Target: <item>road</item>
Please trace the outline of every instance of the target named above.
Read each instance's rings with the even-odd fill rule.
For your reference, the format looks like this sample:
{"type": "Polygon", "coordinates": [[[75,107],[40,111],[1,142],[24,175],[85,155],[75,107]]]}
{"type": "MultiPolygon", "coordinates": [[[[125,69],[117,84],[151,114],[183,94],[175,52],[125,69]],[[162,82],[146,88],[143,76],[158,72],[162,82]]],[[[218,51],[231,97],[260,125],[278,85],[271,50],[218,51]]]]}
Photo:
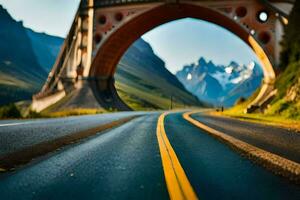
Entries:
{"type": "Polygon", "coordinates": [[[192,115],[192,117],[205,124],[215,129],[253,145],[273,153],[289,159],[294,161],[300,163],[300,133],[293,131],[281,128],[262,125],[264,124],[252,123],[248,122],[230,118],[217,116],[212,116],[201,113],[192,115]]]}
{"type": "MultiPolygon", "coordinates": [[[[167,199],[174,197],[208,199],[300,199],[300,187],[284,178],[278,176],[245,158],[241,156],[226,145],[190,123],[183,119],[182,112],[170,113],[162,117],[161,113],[154,112],[152,113],[123,113],[124,117],[128,115],[138,115],[140,116],[114,128],[100,132],[81,141],[67,146],[59,150],[43,156],[36,160],[18,168],[12,172],[0,174],[0,199],[115,199],[167,199]],[[180,192],[173,190],[177,184],[180,188],[180,192]]],[[[98,119],[100,123],[105,119],[101,115],[95,116],[76,117],[74,123],[74,118],[65,118],[63,123],[59,118],[49,127],[47,121],[27,121],[34,124],[21,125],[0,126],[0,134],[9,137],[9,133],[16,134],[10,127],[22,133],[21,128],[25,126],[32,126],[32,132],[37,132],[36,123],[45,128],[49,128],[49,133],[40,132],[50,141],[51,134],[57,132],[52,130],[60,130],[59,126],[65,125],[69,131],[68,125],[81,127],[85,124],[98,119]],[[11,132],[4,132],[9,128],[11,132]],[[81,126],[76,124],[82,122],[81,126]]],[[[208,116],[202,115],[192,116],[200,120],[209,119],[208,116]]],[[[269,133],[279,138],[285,136],[274,133],[269,133]]],[[[28,133],[27,137],[37,138],[28,133]]],[[[111,119],[119,117],[117,113],[111,119]]],[[[7,124],[17,122],[2,122],[7,124]]],[[[16,141],[19,135],[14,135],[16,141]]],[[[233,126],[242,126],[237,123],[233,126]]],[[[281,145],[274,143],[275,147],[281,145]]],[[[256,125],[252,125],[254,130],[256,125]]],[[[29,133],[30,128],[26,128],[29,133]]]]}
{"type": "Polygon", "coordinates": [[[8,154],[42,142],[53,140],[57,138],[72,134],[72,133],[96,127],[97,126],[109,123],[113,121],[127,117],[146,114],[142,112],[120,112],[118,113],[112,113],[97,115],[78,116],[70,117],[49,119],[33,120],[6,120],[0,121],[0,157],[6,154],[8,154]]]}

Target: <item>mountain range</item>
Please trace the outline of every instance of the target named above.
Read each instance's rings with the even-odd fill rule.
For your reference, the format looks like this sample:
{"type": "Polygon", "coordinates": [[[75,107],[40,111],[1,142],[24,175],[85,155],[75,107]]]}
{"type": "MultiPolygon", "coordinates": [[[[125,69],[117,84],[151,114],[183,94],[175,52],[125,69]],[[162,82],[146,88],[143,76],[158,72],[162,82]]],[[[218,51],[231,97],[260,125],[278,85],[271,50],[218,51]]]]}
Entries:
{"type": "Polygon", "coordinates": [[[263,75],[261,67],[255,62],[251,62],[247,65],[240,65],[236,62],[232,61],[229,65],[216,65],[211,61],[207,61],[201,56],[197,63],[192,63],[194,64],[184,66],[181,70],[176,73],[177,78],[185,85],[186,89],[198,97],[202,101],[207,102],[216,106],[223,106],[228,107],[233,105],[238,99],[242,97],[246,98],[250,96],[260,85],[262,80],[263,75]]]}
{"type": "Polygon", "coordinates": [[[169,109],[172,101],[173,107],[198,106],[204,106],[196,97],[186,90],[183,84],[171,73],[166,69],[165,64],[158,56],[154,54],[152,47],[147,42],[140,38],[129,48],[119,62],[115,76],[116,82],[116,87],[121,98],[129,105],[135,109],[142,109],[146,107],[153,108],[169,109]]]}
{"type": "MultiPolygon", "coordinates": [[[[231,62],[228,66],[220,65],[216,65],[211,61],[207,61],[202,56],[197,63],[185,66],[174,75],[166,69],[164,61],[157,56],[150,45],[142,39],[138,39],[127,51],[119,62],[115,76],[117,89],[119,94],[125,102],[135,109],[167,109],[171,106],[175,107],[196,106],[203,106],[202,101],[210,105],[221,106],[232,106],[236,100],[242,96],[247,98],[260,85],[262,78],[262,72],[259,65],[253,61],[247,65],[240,65],[235,62],[231,62]]],[[[33,94],[39,91],[52,67],[58,53],[63,42],[63,38],[53,36],[42,33],[38,33],[30,29],[23,26],[22,22],[15,21],[4,8],[0,5],[0,22],[4,28],[0,29],[0,105],[21,100],[30,100],[33,94]]]]}
{"type": "MultiPolygon", "coordinates": [[[[0,23],[4,28],[0,29],[0,105],[23,100],[30,100],[33,94],[39,91],[46,79],[49,72],[50,71],[63,42],[63,38],[53,36],[42,33],[38,33],[30,29],[23,26],[22,22],[15,21],[4,8],[0,5],[0,23]]],[[[133,44],[124,55],[119,64],[115,75],[116,81],[116,86],[120,95],[124,100],[128,104],[135,109],[168,109],[171,105],[175,107],[192,106],[197,106],[202,105],[195,96],[188,92],[178,79],[165,68],[165,64],[159,57],[154,54],[150,45],[141,39],[133,44]]]]}
{"type": "Polygon", "coordinates": [[[0,35],[0,105],[18,101],[31,99],[32,94],[38,91],[44,82],[48,74],[49,70],[54,62],[63,39],[58,37],[51,36],[41,33],[37,33],[29,29],[24,27],[21,21],[18,22],[14,20],[4,8],[0,4],[0,25],[1,23],[0,35]]]}

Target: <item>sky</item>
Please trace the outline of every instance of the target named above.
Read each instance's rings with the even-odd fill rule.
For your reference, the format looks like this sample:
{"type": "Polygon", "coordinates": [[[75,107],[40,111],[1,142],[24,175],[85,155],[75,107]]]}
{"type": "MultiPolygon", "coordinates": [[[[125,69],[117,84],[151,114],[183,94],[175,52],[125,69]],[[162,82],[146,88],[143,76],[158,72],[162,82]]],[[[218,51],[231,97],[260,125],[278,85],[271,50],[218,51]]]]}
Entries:
{"type": "MultiPolygon", "coordinates": [[[[164,60],[168,69],[173,73],[181,69],[184,65],[196,62],[202,56],[208,60],[212,60],[216,64],[228,64],[233,60],[241,64],[247,64],[253,61],[258,62],[256,57],[252,50],[241,40],[235,35],[221,27],[204,21],[188,18],[184,19],[178,20],[159,26],[142,36],[153,48],[155,53],[164,60]]],[[[38,32],[44,32],[48,34],[64,37],[67,35],[79,4],[80,0],[0,0],[0,2],[16,20],[22,20],[24,25],[38,32]]]]}
{"type": "Polygon", "coordinates": [[[153,48],[155,53],[161,57],[166,63],[167,68],[174,73],[182,68],[182,66],[198,61],[201,56],[207,60],[211,60],[216,64],[228,65],[232,59],[240,64],[247,64],[252,61],[259,62],[252,49],[243,41],[234,34],[219,26],[205,21],[189,18],[179,20],[173,21],[158,27],[148,32],[142,36],[143,39],[150,43],[153,48]]]}
{"type": "Polygon", "coordinates": [[[66,37],[68,31],[71,26],[74,17],[78,7],[80,0],[0,0],[0,5],[7,9],[14,19],[23,21],[24,26],[31,28],[36,31],[40,32],[44,32],[48,34],[64,37],[66,37]]]}

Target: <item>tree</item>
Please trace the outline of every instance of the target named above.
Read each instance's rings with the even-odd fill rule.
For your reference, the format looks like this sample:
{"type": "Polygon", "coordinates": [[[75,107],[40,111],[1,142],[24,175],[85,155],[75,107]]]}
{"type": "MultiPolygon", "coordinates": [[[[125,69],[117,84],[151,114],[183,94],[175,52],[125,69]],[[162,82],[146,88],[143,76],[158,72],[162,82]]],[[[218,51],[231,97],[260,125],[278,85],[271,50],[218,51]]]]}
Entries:
{"type": "Polygon", "coordinates": [[[281,60],[281,64],[282,69],[284,69],[291,63],[296,62],[300,60],[300,24],[299,26],[300,18],[300,1],[295,1],[294,7],[293,8],[288,19],[288,25],[286,26],[284,31],[285,31],[281,45],[282,45],[281,60]]]}

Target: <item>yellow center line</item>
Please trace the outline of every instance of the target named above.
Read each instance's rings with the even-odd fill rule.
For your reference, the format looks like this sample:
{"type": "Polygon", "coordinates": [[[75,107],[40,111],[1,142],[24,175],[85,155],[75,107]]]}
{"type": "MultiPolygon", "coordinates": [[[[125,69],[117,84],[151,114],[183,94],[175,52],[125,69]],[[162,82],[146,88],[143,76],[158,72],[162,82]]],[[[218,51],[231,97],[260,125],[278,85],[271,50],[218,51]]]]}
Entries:
{"type": "Polygon", "coordinates": [[[169,193],[170,199],[175,200],[182,200],[186,199],[191,200],[198,199],[185,173],[167,137],[164,126],[164,119],[167,113],[162,113],[158,119],[156,135],[157,133],[157,136],[162,162],[167,188],[169,193]]]}

